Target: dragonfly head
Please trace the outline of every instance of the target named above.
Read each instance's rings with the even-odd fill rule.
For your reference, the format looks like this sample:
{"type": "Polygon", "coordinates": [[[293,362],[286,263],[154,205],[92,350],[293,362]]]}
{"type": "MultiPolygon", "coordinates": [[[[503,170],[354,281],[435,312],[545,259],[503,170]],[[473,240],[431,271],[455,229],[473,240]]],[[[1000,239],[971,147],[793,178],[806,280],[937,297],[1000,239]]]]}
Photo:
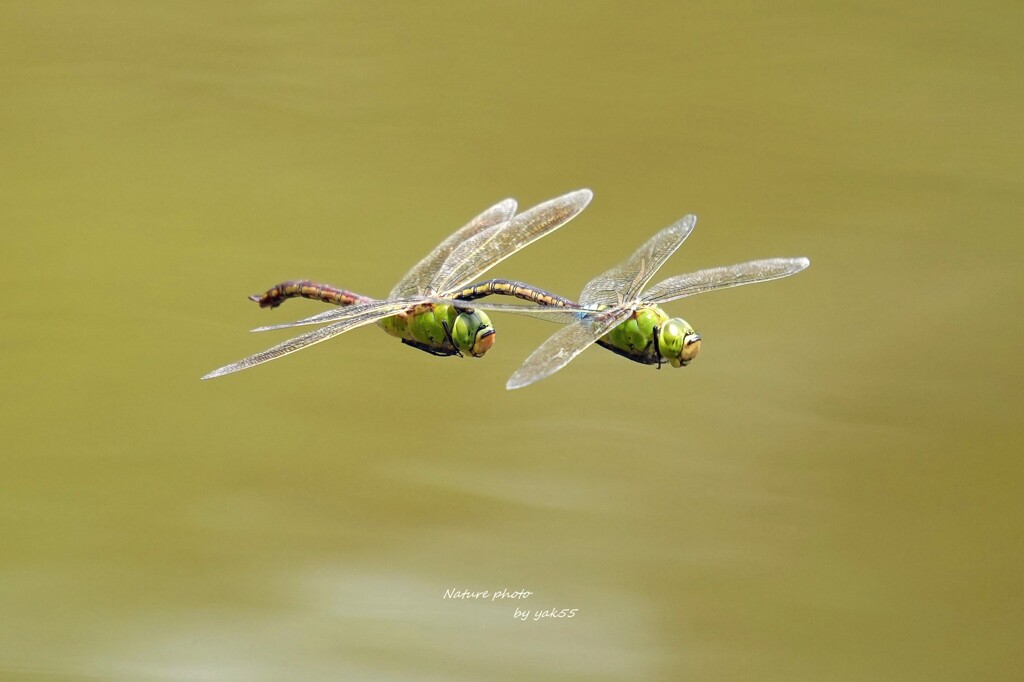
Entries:
{"type": "Polygon", "coordinates": [[[681,318],[673,318],[664,322],[661,328],[658,340],[662,356],[674,367],[680,367],[685,366],[696,357],[700,350],[701,338],[687,322],[681,318]]]}
{"type": "Polygon", "coordinates": [[[488,316],[482,311],[474,309],[470,310],[463,309],[457,316],[451,330],[452,339],[459,350],[475,357],[481,357],[490,349],[494,342],[496,334],[495,330],[488,316]]]}

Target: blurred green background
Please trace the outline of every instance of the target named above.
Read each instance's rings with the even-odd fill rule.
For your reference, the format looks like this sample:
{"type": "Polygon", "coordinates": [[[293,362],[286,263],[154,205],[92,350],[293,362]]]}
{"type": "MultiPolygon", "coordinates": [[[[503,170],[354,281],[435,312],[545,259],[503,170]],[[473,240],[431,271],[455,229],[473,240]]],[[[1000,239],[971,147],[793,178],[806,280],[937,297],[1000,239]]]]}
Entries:
{"type": "Polygon", "coordinates": [[[1021,401],[1024,12],[1018,2],[962,3],[408,3],[8,2],[0,6],[0,280],[5,290],[0,393],[0,678],[21,680],[1016,680],[1023,665],[1021,401]],[[575,297],[584,282],[686,212],[699,214],[698,229],[661,275],[771,256],[810,256],[812,268],[794,278],[669,304],[704,336],[703,354],[688,369],[654,371],[594,347],[552,378],[517,392],[503,382],[555,327],[531,318],[497,317],[498,343],[484,360],[432,359],[369,327],[243,374],[200,383],[199,375],[287,337],[246,330],[322,310],[306,300],[263,312],[244,298],[284,279],[306,277],[382,297],[413,262],[480,210],[509,195],[526,207],[578,187],[592,187],[597,198],[577,221],[492,270],[575,297]],[[533,591],[525,601],[444,600],[446,589],[533,591]],[[575,619],[516,620],[514,610],[579,609],[575,619]]]}

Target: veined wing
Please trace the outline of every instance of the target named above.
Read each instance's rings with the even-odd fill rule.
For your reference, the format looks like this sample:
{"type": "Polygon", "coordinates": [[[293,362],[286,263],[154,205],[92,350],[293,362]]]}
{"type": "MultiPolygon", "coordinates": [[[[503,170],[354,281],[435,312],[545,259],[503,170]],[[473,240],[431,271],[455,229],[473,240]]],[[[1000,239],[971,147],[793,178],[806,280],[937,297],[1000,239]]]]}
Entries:
{"type": "Polygon", "coordinates": [[[687,215],[660,231],[643,245],[626,260],[591,280],[585,287],[580,298],[580,303],[584,305],[599,304],[614,305],[623,302],[634,301],[648,282],[669,257],[678,249],[694,228],[697,216],[687,215]]]}
{"type": "Polygon", "coordinates": [[[411,268],[393,289],[389,295],[391,299],[402,298],[418,294],[427,287],[429,280],[457,247],[480,232],[510,219],[514,215],[518,202],[510,198],[498,203],[482,213],[451,235],[419,262],[411,268]]]}
{"type": "Polygon", "coordinates": [[[649,288],[643,297],[643,301],[658,304],[709,291],[782,278],[798,273],[808,267],[811,262],[806,258],[775,258],[748,262],[740,264],[706,269],[666,279],[649,288]]]}
{"type": "MultiPolygon", "coordinates": [[[[581,317],[579,305],[573,308],[553,306],[548,307],[532,305],[480,303],[474,301],[470,302],[447,298],[437,297],[412,296],[404,299],[398,299],[390,302],[403,304],[405,309],[421,303],[429,303],[455,305],[461,308],[480,308],[487,311],[506,312],[530,316],[551,321],[566,323],[578,321],[581,317]]],[[[260,332],[277,330],[344,320],[351,316],[360,314],[357,305],[343,308],[334,308],[299,320],[254,328],[251,332],[260,332]]]]}
{"type": "Polygon", "coordinates": [[[586,317],[569,326],[561,329],[550,337],[528,357],[524,363],[509,379],[505,387],[510,390],[523,387],[547,377],[560,369],[617,325],[629,317],[632,309],[620,307],[586,317]]]}
{"type": "Polygon", "coordinates": [[[545,202],[516,215],[506,222],[486,229],[454,249],[449,257],[438,269],[429,285],[429,293],[444,296],[466,285],[514,253],[565,224],[577,215],[588,205],[593,195],[589,189],[581,189],[545,202]]]}
{"type": "Polygon", "coordinates": [[[409,298],[384,301],[375,300],[367,304],[359,304],[345,307],[335,308],[295,321],[263,326],[255,328],[249,331],[256,332],[272,331],[276,330],[347,320],[351,317],[361,315],[367,305],[377,305],[385,303],[390,303],[400,305],[405,309],[425,300],[421,297],[411,297],[409,298]]]}
{"type": "Polygon", "coordinates": [[[210,379],[242,370],[279,358],[312,345],[334,337],[355,328],[369,324],[400,311],[406,307],[405,302],[377,301],[372,303],[352,306],[344,310],[351,313],[346,319],[286,341],[271,348],[215,370],[203,376],[202,379],[210,379]]]}
{"type": "Polygon", "coordinates": [[[455,304],[464,308],[479,308],[489,312],[510,313],[529,316],[550,321],[565,323],[577,322],[583,317],[588,315],[588,311],[580,307],[545,306],[522,304],[500,304],[469,302],[441,299],[427,299],[432,302],[455,304]]]}

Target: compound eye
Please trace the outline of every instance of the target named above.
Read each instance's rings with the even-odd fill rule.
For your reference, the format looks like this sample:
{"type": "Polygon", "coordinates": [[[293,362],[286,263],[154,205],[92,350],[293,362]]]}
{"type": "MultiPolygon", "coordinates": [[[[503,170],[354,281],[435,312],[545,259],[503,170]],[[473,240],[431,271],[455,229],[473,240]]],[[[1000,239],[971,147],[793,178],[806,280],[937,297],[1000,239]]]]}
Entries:
{"type": "Polygon", "coordinates": [[[663,358],[669,362],[673,367],[681,367],[687,365],[699,351],[700,337],[686,321],[681,318],[673,318],[665,322],[662,326],[662,332],[660,342],[660,348],[663,358]]]}
{"type": "Polygon", "coordinates": [[[701,344],[701,338],[696,332],[691,332],[685,336],[682,349],[680,355],[680,359],[683,365],[687,364],[697,356],[700,350],[701,344]]]}
{"type": "Polygon", "coordinates": [[[455,320],[452,331],[452,340],[460,351],[479,357],[486,353],[494,342],[495,331],[488,317],[480,311],[469,311],[460,313],[455,320]]]}
{"type": "Polygon", "coordinates": [[[473,313],[461,313],[456,318],[451,330],[452,340],[458,350],[465,352],[469,352],[474,344],[479,321],[475,317],[473,313]]]}
{"type": "Polygon", "coordinates": [[[481,357],[493,346],[496,336],[496,331],[492,326],[488,325],[485,327],[481,327],[478,331],[476,337],[476,341],[470,352],[474,357],[481,357]]]}

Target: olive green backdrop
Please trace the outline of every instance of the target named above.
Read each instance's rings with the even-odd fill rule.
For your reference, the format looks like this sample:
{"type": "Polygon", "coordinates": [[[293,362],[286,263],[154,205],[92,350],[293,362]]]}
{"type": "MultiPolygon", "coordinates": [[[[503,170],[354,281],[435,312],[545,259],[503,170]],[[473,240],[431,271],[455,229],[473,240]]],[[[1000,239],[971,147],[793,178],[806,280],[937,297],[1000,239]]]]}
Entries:
{"type": "Polygon", "coordinates": [[[909,680],[1018,679],[1022,661],[1022,288],[1024,14],[1017,3],[556,3],[102,2],[7,2],[0,9],[0,268],[4,307],[0,336],[0,678],[19,680],[909,680]],[[597,196],[578,220],[492,270],[575,297],[584,282],[686,212],[701,220],[663,275],[769,256],[809,256],[812,268],[794,278],[669,304],[704,336],[703,354],[687,369],[655,371],[593,347],[552,379],[509,393],[503,382],[555,326],[536,319],[497,317],[498,343],[484,360],[427,357],[368,327],[257,369],[205,383],[198,376],[287,337],[246,330],[320,311],[313,301],[262,312],[245,297],[287,278],[311,277],[379,297],[430,248],[486,206],[512,195],[525,207],[581,186],[597,196]],[[530,590],[527,599],[444,599],[448,590],[530,590]],[[574,618],[533,618],[548,609],[578,609],[574,618]]]}

